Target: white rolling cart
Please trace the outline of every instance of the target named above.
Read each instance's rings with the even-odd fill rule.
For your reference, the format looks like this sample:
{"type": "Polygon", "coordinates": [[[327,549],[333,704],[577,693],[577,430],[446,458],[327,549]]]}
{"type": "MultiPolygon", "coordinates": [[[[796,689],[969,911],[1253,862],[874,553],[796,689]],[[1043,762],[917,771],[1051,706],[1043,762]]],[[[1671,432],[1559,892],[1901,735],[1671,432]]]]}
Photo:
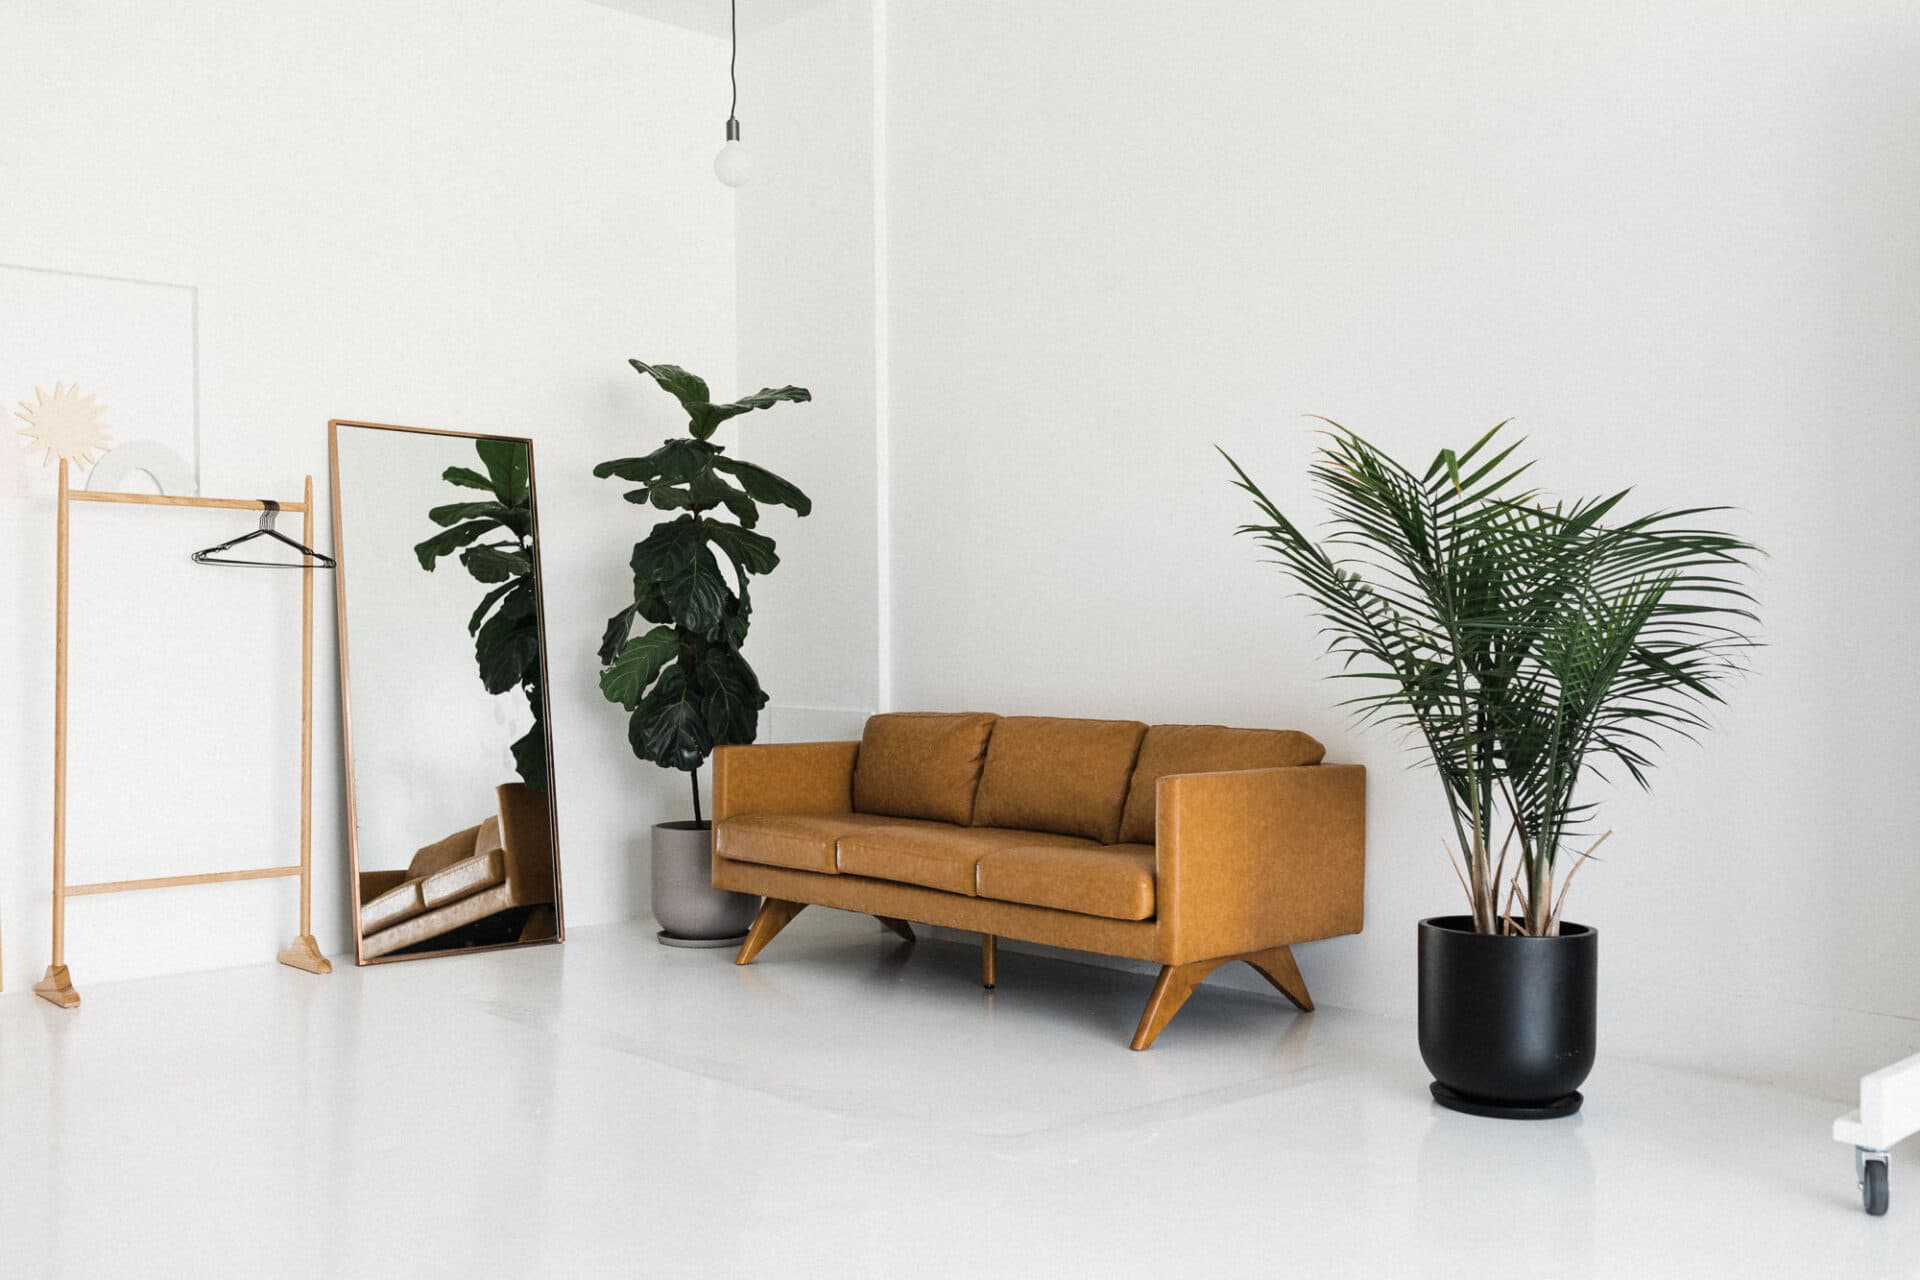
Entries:
{"type": "Polygon", "coordinates": [[[1856,1175],[1866,1213],[1876,1216],[1886,1213],[1889,1201],[1890,1150],[1898,1142],[1920,1131],[1920,1055],[1916,1055],[1861,1078],[1860,1107],[1833,1122],[1834,1140],[1854,1145],[1856,1175]]]}

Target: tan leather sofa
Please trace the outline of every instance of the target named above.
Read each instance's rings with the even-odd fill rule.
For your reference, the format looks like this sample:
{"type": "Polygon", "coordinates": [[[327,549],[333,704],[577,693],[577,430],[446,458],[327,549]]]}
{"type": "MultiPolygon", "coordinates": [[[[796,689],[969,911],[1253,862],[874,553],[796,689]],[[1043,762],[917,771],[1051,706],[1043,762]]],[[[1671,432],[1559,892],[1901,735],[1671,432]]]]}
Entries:
{"type": "Polygon", "coordinates": [[[1364,769],[1322,763],[1322,745],[1303,733],[1208,726],[967,714],[904,713],[872,716],[859,742],[719,747],[714,756],[714,885],[767,898],[735,962],[746,965],[807,904],[872,914],[910,939],[912,920],[984,934],[985,985],[994,983],[994,941],[998,936],[1155,962],[1163,966],[1131,1047],[1146,1049],[1208,972],[1234,960],[1246,960],[1301,1010],[1313,1007],[1290,950],[1292,944],[1360,931],[1364,858],[1364,769]]]}
{"type": "Polygon", "coordinates": [[[406,870],[367,871],[360,874],[361,959],[368,960],[422,943],[516,907],[533,907],[519,933],[522,941],[554,936],[556,928],[553,858],[547,797],[515,782],[496,788],[497,813],[476,825],[417,850],[406,870]]]}

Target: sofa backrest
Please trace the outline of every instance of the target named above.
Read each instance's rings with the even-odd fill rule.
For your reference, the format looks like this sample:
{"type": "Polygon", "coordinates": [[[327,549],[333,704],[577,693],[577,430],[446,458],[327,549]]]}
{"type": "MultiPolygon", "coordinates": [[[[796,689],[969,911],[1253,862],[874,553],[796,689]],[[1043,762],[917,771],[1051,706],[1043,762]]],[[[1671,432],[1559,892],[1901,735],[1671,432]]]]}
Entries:
{"type": "Polygon", "coordinates": [[[871,716],[866,723],[853,775],[853,805],[855,812],[967,824],[972,817],[981,769],[996,716],[986,713],[890,713],[871,716]]]}
{"type": "Polygon", "coordinates": [[[1130,774],[1147,726],[1140,722],[1038,717],[1002,717],[994,727],[972,814],[972,825],[1043,831],[1114,843],[1117,837],[1130,774]]]}
{"type": "Polygon", "coordinates": [[[1292,730],[1241,729],[1210,725],[1154,725],[1146,731],[1132,774],[1117,838],[1121,843],[1152,843],[1156,841],[1157,783],[1163,775],[1313,765],[1324,759],[1324,747],[1311,736],[1292,730]]]}

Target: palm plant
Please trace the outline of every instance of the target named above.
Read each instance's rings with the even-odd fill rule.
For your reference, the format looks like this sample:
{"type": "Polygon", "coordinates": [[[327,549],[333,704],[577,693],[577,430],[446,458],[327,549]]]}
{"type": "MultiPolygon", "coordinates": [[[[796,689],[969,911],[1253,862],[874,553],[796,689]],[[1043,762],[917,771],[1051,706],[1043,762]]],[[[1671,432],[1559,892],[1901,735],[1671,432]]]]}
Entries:
{"type": "Polygon", "coordinates": [[[1709,725],[1703,714],[1754,642],[1744,628],[1755,620],[1743,581],[1754,546],[1693,522],[1725,508],[1690,508],[1621,519],[1614,516],[1628,493],[1551,503],[1521,482],[1532,463],[1514,461],[1519,442],[1500,445],[1501,423],[1464,451],[1444,450],[1418,475],[1348,429],[1329,421],[1329,441],[1318,452],[1309,474],[1330,508],[1332,531],[1318,544],[1280,510],[1230,456],[1226,458],[1266,519],[1240,528],[1261,542],[1312,603],[1342,676],[1371,682],[1349,703],[1362,719],[1419,733],[1442,783],[1465,868],[1461,878],[1477,933],[1558,934],[1568,883],[1599,842],[1571,851],[1594,814],[1579,786],[1615,765],[1643,786],[1662,737],[1691,735],[1709,725]]]}
{"type": "Polygon", "coordinates": [[[517,772],[529,789],[543,792],[548,788],[541,653],[533,552],[533,518],[529,448],[522,442],[485,438],[474,443],[485,474],[460,466],[447,467],[441,478],[451,485],[487,493],[485,500],[456,502],[431,508],[427,517],[444,531],[419,543],[414,550],[422,569],[432,572],[441,556],[455,556],[479,584],[491,587],[472,614],[466,630],[474,638],[477,669],[486,692],[497,695],[520,689],[533,715],[532,727],[510,747],[517,772]]]}
{"type": "Polygon", "coordinates": [[[773,539],[756,531],[760,503],[783,505],[806,517],[812,505],[800,488],[764,469],[729,455],[710,439],[720,425],[739,414],[812,398],[805,388],[786,386],[716,405],[704,380],[676,366],[628,361],[678,400],[688,416],[687,436],[672,438],[645,456],[609,460],[594,467],[595,477],[614,477],[640,486],[625,493],[627,501],[681,514],[657,524],[631,551],[634,601],[609,618],[599,653],[602,694],[629,712],[629,744],[640,759],[689,772],[696,823],[700,820],[698,770],[716,745],[753,742],[759,711],[769,700],[741,651],[751,622],[750,576],[768,574],[780,563],[773,539]],[[719,565],[722,556],[733,566],[731,585],[719,565]],[[637,619],[656,625],[633,636],[637,619]],[[721,508],[734,519],[716,517],[721,508]]]}

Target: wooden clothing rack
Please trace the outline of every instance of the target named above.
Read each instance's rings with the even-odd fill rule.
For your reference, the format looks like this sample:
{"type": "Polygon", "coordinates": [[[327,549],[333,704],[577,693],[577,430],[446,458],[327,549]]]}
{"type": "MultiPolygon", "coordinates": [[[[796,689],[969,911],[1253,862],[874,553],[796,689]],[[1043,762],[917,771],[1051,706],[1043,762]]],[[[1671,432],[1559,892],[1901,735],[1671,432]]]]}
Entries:
{"type": "MultiPolygon", "coordinates": [[[[58,470],[53,850],[52,961],[34,993],[62,1008],[76,1008],[80,1000],[64,960],[66,898],[72,897],[225,882],[297,876],[301,879],[299,935],[278,955],[279,962],[317,975],[331,972],[330,962],[321,954],[311,932],[312,706],[313,562],[309,557],[296,566],[302,573],[302,653],[300,855],[297,865],[69,885],[66,881],[68,611],[69,589],[69,512],[73,502],[93,502],[152,506],[267,511],[267,501],[69,490],[68,460],[62,457],[58,470]]],[[[312,477],[306,477],[303,501],[278,503],[279,510],[302,514],[302,544],[312,546],[312,477]]]]}

